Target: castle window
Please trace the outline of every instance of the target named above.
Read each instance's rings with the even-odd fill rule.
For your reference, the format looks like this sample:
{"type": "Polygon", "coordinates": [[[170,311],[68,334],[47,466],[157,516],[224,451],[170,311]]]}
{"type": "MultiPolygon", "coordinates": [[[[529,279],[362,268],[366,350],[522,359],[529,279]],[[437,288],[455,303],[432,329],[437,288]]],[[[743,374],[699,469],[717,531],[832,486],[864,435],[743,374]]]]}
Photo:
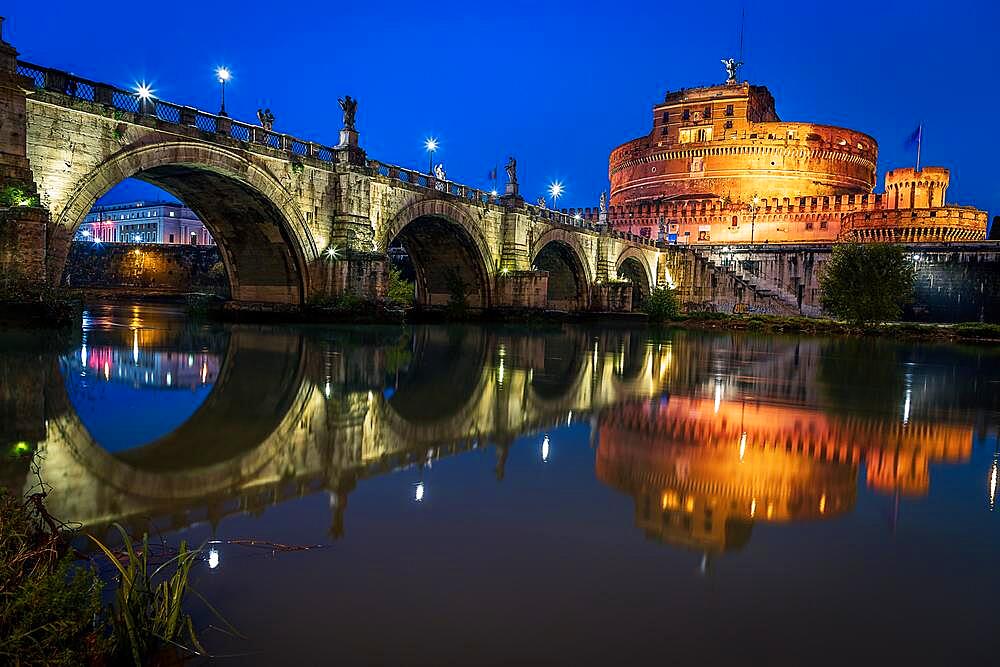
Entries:
{"type": "Polygon", "coordinates": [[[733,121],[731,120],[726,120],[724,126],[727,130],[733,127],[733,121]]]}
{"type": "Polygon", "coordinates": [[[728,104],[725,110],[725,115],[728,116],[733,116],[734,114],[734,105],[732,104],[728,104]]]}
{"type": "Polygon", "coordinates": [[[738,216],[732,216],[731,225],[733,228],[738,227],[738,216]]]}
{"type": "Polygon", "coordinates": [[[711,128],[699,128],[697,134],[697,141],[702,142],[707,141],[711,139],[711,128]]]}
{"type": "Polygon", "coordinates": [[[668,134],[668,129],[669,129],[665,124],[661,129],[661,135],[665,135],[664,136],[668,134]]]}
{"type": "Polygon", "coordinates": [[[828,228],[828,222],[827,220],[824,220],[820,221],[820,229],[824,229],[824,230],[828,228]]]}
{"type": "Polygon", "coordinates": [[[703,112],[703,117],[707,119],[711,118],[712,112],[711,108],[710,106],[706,106],[703,112]]]}
{"type": "Polygon", "coordinates": [[[806,222],[805,225],[805,229],[808,230],[812,230],[814,226],[814,223],[812,222],[806,222]]]}
{"type": "Polygon", "coordinates": [[[682,120],[686,120],[684,121],[690,120],[690,111],[687,109],[685,109],[682,114],[682,120]]]}

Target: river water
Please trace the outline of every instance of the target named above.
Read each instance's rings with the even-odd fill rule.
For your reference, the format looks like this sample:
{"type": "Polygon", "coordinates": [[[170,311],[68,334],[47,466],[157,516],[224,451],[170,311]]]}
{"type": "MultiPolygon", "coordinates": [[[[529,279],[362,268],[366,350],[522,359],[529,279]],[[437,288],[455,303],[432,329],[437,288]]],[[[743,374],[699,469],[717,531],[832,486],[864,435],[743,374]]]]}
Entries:
{"type": "MultiPolygon", "coordinates": [[[[0,484],[24,491],[41,477],[50,487],[50,512],[105,537],[115,522],[170,542],[207,543],[193,581],[246,639],[205,629],[201,640],[216,654],[238,654],[233,664],[443,664],[804,663],[961,664],[995,662],[1000,566],[1000,509],[995,511],[1000,410],[1000,349],[981,347],[586,326],[419,326],[313,327],[226,325],[190,321],[175,307],[149,303],[89,306],[78,331],[65,335],[10,331],[0,334],[4,443],[26,456],[4,458],[0,484]]],[[[197,607],[199,624],[212,618],[197,607]]]]}

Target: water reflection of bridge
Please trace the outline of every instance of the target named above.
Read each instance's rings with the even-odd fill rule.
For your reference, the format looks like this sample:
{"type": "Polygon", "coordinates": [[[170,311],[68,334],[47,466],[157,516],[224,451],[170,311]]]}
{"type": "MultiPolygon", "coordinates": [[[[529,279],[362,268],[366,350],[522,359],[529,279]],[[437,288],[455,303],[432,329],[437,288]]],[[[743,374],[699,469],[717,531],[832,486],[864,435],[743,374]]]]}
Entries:
{"type": "Polygon", "coordinates": [[[497,477],[502,477],[508,446],[520,435],[582,419],[631,397],[651,397],[660,393],[669,364],[669,350],[627,333],[593,335],[583,330],[526,336],[500,330],[423,328],[406,335],[398,329],[335,332],[323,338],[235,328],[214,389],[188,422],[155,442],[114,455],[95,442],[77,416],[57,373],[51,373],[47,388],[48,425],[37,449],[44,478],[54,489],[50,499],[52,512],[90,526],[125,520],[143,523],[153,516],[174,527],[265,506],[285,498],[324,489],[330,491],[335,510],[334,522],[340,524],[347,493],[364,477],[487,444],[497,446],[497,477]]]}
{"type": "Polygon", "coordinates": [[[319,492],[330,493],[333,535],[342,532],[347,496],[362,479],[478,447],[495,447],[497,477],[502,479],[508,450],[516,438],[578,420],[591,420],[596,443],[598,479],[635,498],[637,524],[652,536],[703,551],[723,551],[747,543],[753,522],[819,519],[847,513],[854,505],[860,465],[864,465],[868,485],[881,492],[926,493],[931,463],[966,459],[971,451],[972,428],[928,417],[927,406],[948,399],[905,389],[909,386],[935,387],[934,377],[916,383],[882,378],[885,410],[862,414],[844,408],[822,362],[828,343],[721,337],[709,344],[681,333],[660,337],[633,331],[561,329],[550,332],[431,327],[324,330],[316,335],[234,327],[214,390],[186,424],[155,442],[113,456],[95,442],[77,417],[58,372],[46,371],[45,427],[37,439],[43,477],[54,489],[50,502],[55,514],[96,528],[117,520],[145,529],[151,519],[161,529],[179,528],[241,512],[255,513],[283,500],[319,492]],[[898,417],[905,390],[906,418],[898,417]]]}

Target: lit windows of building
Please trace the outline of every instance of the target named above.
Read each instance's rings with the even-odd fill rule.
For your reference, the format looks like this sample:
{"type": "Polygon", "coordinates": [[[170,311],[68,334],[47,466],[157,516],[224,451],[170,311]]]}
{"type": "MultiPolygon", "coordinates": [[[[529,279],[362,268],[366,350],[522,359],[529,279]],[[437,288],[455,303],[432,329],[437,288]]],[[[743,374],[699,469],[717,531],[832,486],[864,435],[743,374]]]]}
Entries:
{"type": "Polygon", "coordinates": [[[207,229],[191,209],[179,203],[134,201],[118,204],[95,206],[80,225],[75,236],[75,240],[108,243],[134,243],[211,245],[215,243],[207,229]]]}

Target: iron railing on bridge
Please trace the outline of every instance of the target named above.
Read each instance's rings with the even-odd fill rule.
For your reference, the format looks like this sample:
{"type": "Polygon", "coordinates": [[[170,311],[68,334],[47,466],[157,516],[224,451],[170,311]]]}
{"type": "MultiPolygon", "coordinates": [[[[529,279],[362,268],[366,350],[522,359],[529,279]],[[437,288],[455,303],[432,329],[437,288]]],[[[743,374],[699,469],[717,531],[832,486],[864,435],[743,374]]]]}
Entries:
{"type": "MultiPolygon", "coordinates": [[[[154,118],[167,123],[195,128],[203,132],[234,139],[238,141],[265,146],[299,156],[308,156],[326,162],[334,162],[335,148],[269,130],[261,126],[242,122],[223,115],[209,113],[193,107],[175,104],[151,96],[143,97],[136,91],[131,91],[108,84],[93,81],[62,71],[18,60],[16,73],[31,80],[35,88],[102,105],[114,110],[154,118]]],[[[464,200],[481,204],[502,204],[498,195],[452,181],[437,179],[434,175],[369,159],[366,165],[377,174],[422,188],[432,189],[464,200]]],[[[556,224],[595,231],[601,226],[579,216],[541,206],[525,204],[532,219],[545,220],[556,224]]],[[[609,231],[612,235],[638,244],[655,246],[656,243],[647,238],[623,232],[609,231]]]]}

